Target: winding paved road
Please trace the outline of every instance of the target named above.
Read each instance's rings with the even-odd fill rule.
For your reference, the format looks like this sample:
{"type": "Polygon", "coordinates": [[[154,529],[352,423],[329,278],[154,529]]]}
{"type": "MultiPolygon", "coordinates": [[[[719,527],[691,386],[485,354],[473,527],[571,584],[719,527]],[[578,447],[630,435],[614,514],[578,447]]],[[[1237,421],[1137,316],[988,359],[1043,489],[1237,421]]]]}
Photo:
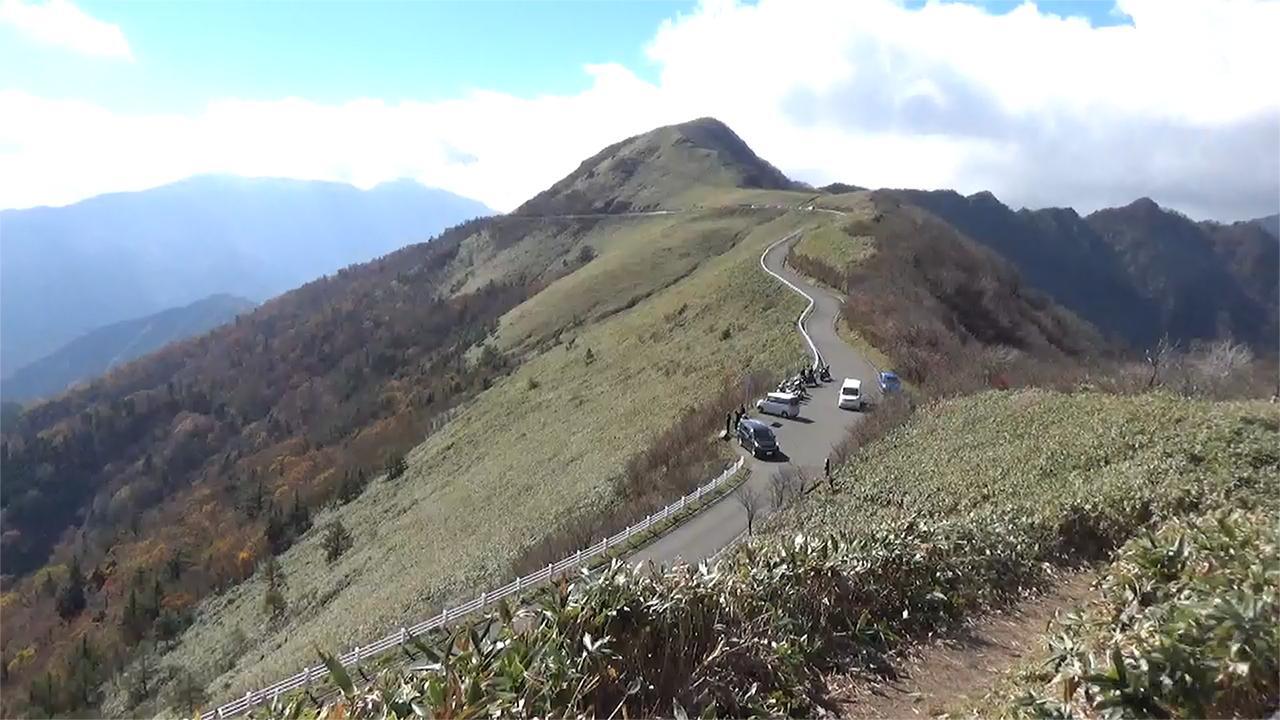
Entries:
{"type": "MultiPolygon", "coordinates": [[[[843,377],[859,378],[871,400],[878,398],[875,367],[836,335],[835,327],[842,301],[832,292],[817,286],[785,265],[786,254],[799,237],[798,233],[786,237],[767,248],[761,259],[762,266],[783,279],[815,304],[803,323],[817,351],[830,366],[833,381],[811,391],[811,399],[803,405],[800,418],[791,420],[751,414],[772,424],[783,452],[788,456],[783,462],[748,458],[749,482],[760,498],[761,506],[756,522],[770,511],[769,486],[771,477],[786,464],[793,464],[816,478],[821,477],[823,464],[834,446],[846,436],[848,428],[862,419],[862,413],[837,409],[836,398],[843,377]]],[[[631,556],[630,560],[670,564],[678,560],[694,563],[710,557],[735,541],[747,531],[746,513],[736,498],[729,495],[631,556]]]]}

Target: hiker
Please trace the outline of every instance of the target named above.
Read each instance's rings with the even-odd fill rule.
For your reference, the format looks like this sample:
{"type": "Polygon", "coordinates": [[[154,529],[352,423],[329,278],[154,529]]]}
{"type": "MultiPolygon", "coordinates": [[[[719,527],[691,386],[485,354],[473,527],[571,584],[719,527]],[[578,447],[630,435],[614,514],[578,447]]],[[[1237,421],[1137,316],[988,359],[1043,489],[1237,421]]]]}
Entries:
{"type": "Polygon", "coordinates": [[[830,459],[829,457],[824,460],[824,476],[829,482],[831,478],[830,465],[830,459]]]}
{"type": "Polygon", "coordinates": [[[725,433],[726,439],[730,438],[733,434],[732,413],[726,412],[726,428],[725,433]]]}
{"type": "Polygon", "coordinates": [[[734,428],[738,427],[741,423],[743,412],[741,408],[734,411],[734,428]]]}

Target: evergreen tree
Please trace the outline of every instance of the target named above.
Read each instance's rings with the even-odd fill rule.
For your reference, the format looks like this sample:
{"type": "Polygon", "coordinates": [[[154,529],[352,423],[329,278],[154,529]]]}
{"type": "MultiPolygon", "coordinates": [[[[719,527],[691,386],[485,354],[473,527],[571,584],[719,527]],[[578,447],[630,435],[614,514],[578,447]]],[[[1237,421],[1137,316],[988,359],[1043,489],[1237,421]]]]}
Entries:
{"type": "Polygon", "coordinates": [[[289,522],[295,535],[299,536],[306,532],[312,525],[308,509],[300,502],[300,497],[299,492],[295,489],[293,506],[290,513],[289,522]]]}
{"type": "Polygon", "coordinates": [[[327,524],[322,542],[327,562],[332,563],[353,546],[352,536],[340,520],[334,520],[327,524]]]}
{"type": "Polygon", "coordinates": [[[284,572],[273,555],[266,558],[263,571],[266,582],[266,589],[264,595],[264,610],[272,620],[277,620],[283,617],[287,610],[287,603],[284,596],[284,590],[286,586],[286,578],[284,572]]]}
{"type": "Polygon", "coordinates": [[[59,615],[63,620],[68,620],[79,614],[84,608],[86,604],[84,581],[77,557],[73,557],[69,569],[67,584],[59,591],[56,601],[56,608],[59,615]]]}

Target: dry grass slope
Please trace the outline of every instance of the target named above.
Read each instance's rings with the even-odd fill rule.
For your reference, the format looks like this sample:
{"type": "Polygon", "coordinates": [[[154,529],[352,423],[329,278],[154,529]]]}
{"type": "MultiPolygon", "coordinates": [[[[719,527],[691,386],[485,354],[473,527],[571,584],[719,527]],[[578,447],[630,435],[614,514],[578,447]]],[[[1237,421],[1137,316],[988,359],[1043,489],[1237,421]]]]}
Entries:
{"type": "MultiPolygon", "coordinates": [[[[479,397],[452,422],[409,455],[409,471],[399,481],[376,480],[362,497],[339,511],[356,545],[330,567],[314,531],[279,559],[288,577],[289,619],[282,624],[268,624],[261,610],[263,583],[258,577],[205,605],[195,626],[162,662],[182,666],[211,679],[209,693],[220,700],[263,685],[315,659],[315,648],[343,649],[499,580],[517,555],[574,513],[612,501],[608,491],[627,458],[675,417],[717,391],[727,375],[785,367],[804,351],[790,325],[801,303],[758,271],[757,259],[766,245],[794,229],[827,222],[814,214],[739,210],[601,223],[571,241],[594,246],[598,256],[504,318],[496,342],[530,349],[547,339],[546,348],[479,397]],[[624,289],[618,297],[592,289],[603,282],[624,289]],[[556,345],[548,339],[565,326],[556,345]]],[[[328,514],[315,518],[318,528],[330,519],[328,514]]],[[[511,247],[493,253],[533,251],[511,247]]]]}

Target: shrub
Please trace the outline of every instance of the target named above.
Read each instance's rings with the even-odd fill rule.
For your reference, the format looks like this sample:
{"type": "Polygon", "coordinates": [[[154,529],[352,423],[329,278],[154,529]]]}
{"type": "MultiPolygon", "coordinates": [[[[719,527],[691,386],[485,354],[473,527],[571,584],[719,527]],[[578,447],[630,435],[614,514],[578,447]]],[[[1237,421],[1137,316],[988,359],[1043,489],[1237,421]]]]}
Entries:
{"type": "Polygon", "coordinates": [[[1280,683],[1280,554],[1271,513],[1223,510],[1191,520],[1174,519],[1155,533],[1139,537],[1126,544],[1101,581],[1101,601],[1084,611],[1068,614],[1050,636],[1050,656],[1044,670],[1025,679],[1035,685],[1019,698],[1019,707],[1037,714],[1090,717],[1103,713],[1142,717],[1261,717],[1274,711],[1280,683]]]}
{"type": "Polygon", "coordinates": [[[577,254],[577,260],[579,264],[586,264],[593,260],[596,256],[596,253],[594,249],[591,245],[582,245],[577,254]]]}
{"type": "Polygon", "coordinates": [[[351,534],[340,520],[333,520],[326,525],[322,545],[327,563],[332,563],[353,546],[353,539],[351,534]]]}
{"type": "Polygon", "coordinates": [[[392,454],[387,460],[384,467],[388,480],[395,480],[401,477],[408,470],[408,465],[406,460],[402,454],[392,454]]]}

